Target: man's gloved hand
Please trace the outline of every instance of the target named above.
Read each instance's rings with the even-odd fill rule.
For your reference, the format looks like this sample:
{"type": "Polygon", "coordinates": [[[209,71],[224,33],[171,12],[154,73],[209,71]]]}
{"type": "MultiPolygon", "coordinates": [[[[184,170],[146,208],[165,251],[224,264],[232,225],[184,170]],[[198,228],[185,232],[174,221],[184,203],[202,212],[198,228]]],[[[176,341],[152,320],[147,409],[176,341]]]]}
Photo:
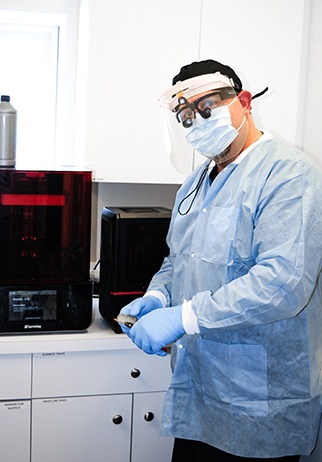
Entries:
{"type": "Polygon", "coordinates": [[[129,336],[135,344],[145,352],[149,354],[156,354],[160,356],[164,356],[168,353],[162,350],[165,346],[175,341],[185,333],[182,320],[182,305],[173,307],[156,309],[152,311],[145,316],[141,317],[134,325],[129,332],[129,336]]]}
{"type": "MultiPolygon", "coordinates": [[[[148,296],[138,298],[133,301],[121,309],[120,313],[133,316],[139,319],[143,316],[152,311],[162,306],[161,300],[152,295],[146,295],[148,296]]],[[[129,328],[123,324],[120,324],[123,332],[129,335],[129,328]]]]}

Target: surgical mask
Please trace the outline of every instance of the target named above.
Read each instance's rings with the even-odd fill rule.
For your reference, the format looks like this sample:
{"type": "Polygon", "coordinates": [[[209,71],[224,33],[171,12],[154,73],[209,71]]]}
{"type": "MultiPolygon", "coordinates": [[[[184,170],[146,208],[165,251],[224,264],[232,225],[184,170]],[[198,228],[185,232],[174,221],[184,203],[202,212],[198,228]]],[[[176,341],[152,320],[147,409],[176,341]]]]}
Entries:
{"type": "MultiPolygon", "coordinates": [[[[235,139],[238,135],[241,128],[245,121],[245,115],[240,126],[236,129],[233,127],[230,114],[229,107],[236,99],[236,98],[228,105],[221,106],[212,110],[211,115],[208,119],[204,119],[197,113],[193,125],[190,127],[185,129],[185,137],[189,144],[201,154],[208,158],[214,158],[223,152],[235,139]]],[[[224,160],[229,160],[228,158],[224,160]]]]}

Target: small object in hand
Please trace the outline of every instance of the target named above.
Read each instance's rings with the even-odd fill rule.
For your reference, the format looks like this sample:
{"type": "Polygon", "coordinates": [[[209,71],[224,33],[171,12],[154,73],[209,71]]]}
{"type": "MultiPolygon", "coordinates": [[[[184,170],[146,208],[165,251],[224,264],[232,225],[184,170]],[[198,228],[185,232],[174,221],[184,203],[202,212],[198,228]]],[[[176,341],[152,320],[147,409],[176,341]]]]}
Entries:
{"type": "Polygon", "coordinates": [[[119,315],[114,320],[119,323],[123,324],[127,327],[130,328],[134,325],[137,320],[137,318],[133,316],[121,313],[119,313],[119,315]]]}

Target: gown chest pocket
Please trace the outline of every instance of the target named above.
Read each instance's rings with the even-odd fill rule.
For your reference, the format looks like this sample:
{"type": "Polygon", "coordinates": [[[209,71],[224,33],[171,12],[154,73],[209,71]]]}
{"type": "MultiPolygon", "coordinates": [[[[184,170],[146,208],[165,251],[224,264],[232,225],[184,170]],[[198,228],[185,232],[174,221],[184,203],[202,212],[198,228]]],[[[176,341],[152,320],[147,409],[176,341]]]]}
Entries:
{"type": "Polygon", "coordinates": [[[195,243],[196,241],[195,250],[200,252],[200,256],[202,260],[213,263],[221,263],[228,264],[230,257],[230,250],[234,239],[239,210],[237,208],[213,206],[203,211],[199,217],[194,238],[195,243]]]}

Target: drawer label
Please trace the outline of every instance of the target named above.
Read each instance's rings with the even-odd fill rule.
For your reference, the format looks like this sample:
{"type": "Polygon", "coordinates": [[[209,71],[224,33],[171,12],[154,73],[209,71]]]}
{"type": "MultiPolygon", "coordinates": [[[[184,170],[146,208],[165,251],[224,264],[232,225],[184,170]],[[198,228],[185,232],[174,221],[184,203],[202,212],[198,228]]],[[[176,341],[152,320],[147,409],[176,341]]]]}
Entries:
{"type": "Polygon", "coordinates": [[[48,404],[54,404],[59,403],[66,402],[69,400],[66,398],[56,398],[54,399],[43,399],[42,402],[48,404]]]}
{"type": "MultiPolygon", "coordinates": [[[[26,402],[20,401],[12,402],[14,401],[10,402],[12,401],[3,403],[2,404],[0,408],[1,409],[4,411],[15,411],[20,410],[24,407],[26,406],[26,402]]],[[[28,403],[29,405],[29,402],[28,403]]]]}
{"type": "Polygon", "coordinates": [[[41,353],[41,356],[46,356],[44,357],[53,356],[66,356],[66,353],[64,352],[51,352],[49,353],[41,353]]]}

